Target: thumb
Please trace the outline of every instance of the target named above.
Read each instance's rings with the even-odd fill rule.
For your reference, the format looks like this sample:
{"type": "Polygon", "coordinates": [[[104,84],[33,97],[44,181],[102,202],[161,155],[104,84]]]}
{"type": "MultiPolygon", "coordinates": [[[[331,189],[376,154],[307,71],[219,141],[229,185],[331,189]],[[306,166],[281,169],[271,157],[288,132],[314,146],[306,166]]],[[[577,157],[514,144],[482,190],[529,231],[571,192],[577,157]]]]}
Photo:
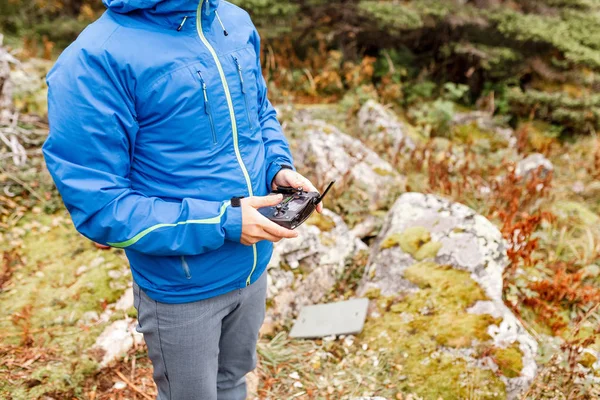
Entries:
{"type": "Polygon", "coordinates": [[[282,201],[283,197],[280,193],[276,195],[271,195],[259,197],[257,196],[250,198],[248,203],[251,207],[256,208],[260,208],[265,207],[274,206],[278,204],[282,201]]]}

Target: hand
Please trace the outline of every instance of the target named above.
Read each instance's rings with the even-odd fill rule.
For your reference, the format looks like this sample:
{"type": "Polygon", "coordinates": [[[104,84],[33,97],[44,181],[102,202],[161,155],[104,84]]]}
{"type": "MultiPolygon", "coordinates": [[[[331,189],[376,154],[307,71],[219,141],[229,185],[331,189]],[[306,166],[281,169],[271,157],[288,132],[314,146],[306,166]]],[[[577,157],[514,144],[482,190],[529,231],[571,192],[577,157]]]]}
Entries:
{"type": "MultiPolygon", "coordinates": [[[[302,187],[304,191],[311,192],[319,192],[310,181],[306,178],[300,174],[290,169],[282,169],[278,173],[273,180],[273,185],[272,189],[275,190],[279,186],[287,186],[295,188],[302,187]]],[[[323,207],[322,203],[319,203],[316,208],[317,212],[322,213],[323,207]]]]}
{"type": "Polygon", "coordinates": [[[242,216],[242,228],[241,243],[245,245],[252,245],[260,241],[265,240],[273,242],[278,242],[284,238],[294,238],[298,236],[298,232],[281,227],[268,219],[257,211],[258,208],[274,206],[280,203],[283,199],[282,195],[272,195],[261,197],[249,197],[241,200],[242,216]]]}

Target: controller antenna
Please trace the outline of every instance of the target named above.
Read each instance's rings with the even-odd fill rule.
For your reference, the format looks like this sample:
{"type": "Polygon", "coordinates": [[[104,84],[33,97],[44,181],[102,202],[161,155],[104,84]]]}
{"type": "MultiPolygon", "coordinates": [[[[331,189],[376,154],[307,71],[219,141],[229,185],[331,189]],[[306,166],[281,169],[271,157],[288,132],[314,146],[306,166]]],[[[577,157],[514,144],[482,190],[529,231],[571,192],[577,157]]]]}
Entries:
{"type": "Polygon", "coordinates": [[[324,191],[322,195],[319,196],[316,200],[314,204],[319,204],[323,199],[329,191],[333,185],[336,181],[334,179],[328,186],[325,191],[324,191]]]}

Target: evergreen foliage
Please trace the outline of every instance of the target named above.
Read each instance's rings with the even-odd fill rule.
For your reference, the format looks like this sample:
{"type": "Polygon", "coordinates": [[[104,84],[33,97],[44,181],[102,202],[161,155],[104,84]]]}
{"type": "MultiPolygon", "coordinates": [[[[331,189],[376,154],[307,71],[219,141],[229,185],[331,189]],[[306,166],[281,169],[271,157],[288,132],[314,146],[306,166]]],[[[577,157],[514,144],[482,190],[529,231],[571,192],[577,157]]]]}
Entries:
{"type": "MultiPolygon", "coordinates": [[[[394,101],[403,106],[411,103],[421,84],[434,82],[438,87],[432,94],[442,93],[445,82],[468,85],[472,102],[493,92],[498,112],[509,112],[518,118],[534,109],[533,115],[549,122],[563,124],[567,131],[590,131],[598,128],[597,105],[591,94],[600,90],[600,0],[515,0],[509,3],[501,0],[331,0],[231,0],[251,14],[264,39],[265,68],[276,88],[273,94],[286,96],[293,92],[308,96],[323,96],[322,100],[339,97],[365,83],[374,85],[384,101],[394,101]],[[373,73],[365,70],[364,56],[376,58],[373,73]],[[577,86],[576,92],[567,88],[577,86]]],[[[102,11],[100,1],[44,0],[11,0],[0,4],[0,30],[6,34],[43,38],[57,43],[57,48],[64,47],[84,26],[102,11]]]]}

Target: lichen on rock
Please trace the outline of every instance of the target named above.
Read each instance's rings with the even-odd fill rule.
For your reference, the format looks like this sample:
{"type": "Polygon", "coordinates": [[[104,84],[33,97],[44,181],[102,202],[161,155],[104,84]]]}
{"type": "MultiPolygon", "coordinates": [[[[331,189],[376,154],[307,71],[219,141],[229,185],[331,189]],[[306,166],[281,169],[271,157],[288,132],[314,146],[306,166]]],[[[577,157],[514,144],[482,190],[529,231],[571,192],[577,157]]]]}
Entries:
{"type": "Polygon", "coordinates": [[[411,255],[415,260],[420,261],[429,258],[434,258],[442,247],[441,243],[431,240],[431,236],[429,232],[426,228],[418,226],[407,228],[403,233],[396,233],[389,236],[382,242],[381,247],[383,249],[399,245],[403,251],[411,255]]]}
{"type": "Polygon", "coordinates": [[[361,108],[358,114],[358,125],[361,136],[365,141],[373,145],[375,150],[382,150],[379,154],[384,154],[388,149],[392,151],[392,157],[394,152],[402,146],[405,150],[413,150],[416,146],[414,141],[409,134],[410,127],[399,120],[395,113],[391,111],[381,104],[373,100],[368,100],[361,108]]]}
{"type": "MultiPolygon", "coordinates": [[[[481,394],[479,398],[498,398],[491,395],[499,390],[509,398],[515,398],[532,381],[537,368],[534,358],[537,351],[537,344],[502,301],[502,272],[507,264],[506,245],[499,230],[488,220],[462,204],[454,203],[435,196],[416,193],[408,193],[401,196],[392,207],[376,240],[358,294],[379,293],[378,303],[392,310],[380,309],[378,318],[372,317],[367,324],[365,337],[378,337],[384,331],[393,336],[392,342],[397,343],[398,351],[410,352],[415,346],[412,341],[433,340],[425,352],[416,352],[411,356],[424,358],[427,352],[440,352],[453,359],[460,358],[463,367],[487,378],[479,384],[482,389],[489,389],[488,394],[481,394]],[[381,299],[394,299],[400,297],[400,301],[390,305],[381,299]],[[413,333],[414,338],[401,332],[405,330],[413,333]]],[[[415,385],[427,387],[436,385],[418,372],[407,373],[408,378],[416,380],[415,385]]],[[[446,395],[423,391],[422,396],[446,395]]],[[[444,369],[450,371],[453,365],[449,360],[444,369]]],[[[416,367],[409,371],[419,371],[416,367]]]]}

